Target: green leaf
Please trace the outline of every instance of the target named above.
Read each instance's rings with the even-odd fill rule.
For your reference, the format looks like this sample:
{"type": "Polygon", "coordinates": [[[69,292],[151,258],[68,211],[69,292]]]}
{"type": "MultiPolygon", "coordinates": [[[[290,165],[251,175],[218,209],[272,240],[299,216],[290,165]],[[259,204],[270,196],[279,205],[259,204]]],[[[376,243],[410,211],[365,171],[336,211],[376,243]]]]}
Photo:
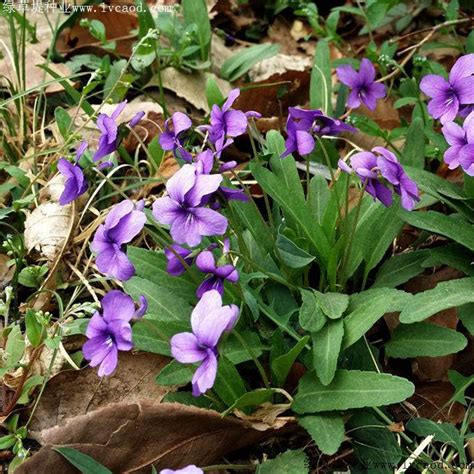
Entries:
{"type": "Polygon", "coordinates": [[[225,99],[214,77],[208,74],[206,82],[206,99],[210,110],[213,105],[221,105],[225,99]]]}
{"type": "Polygon", "coordinates": [[[213,389],[224,402],[227,406],[232,406],[240,397],[246,393],[246,389],[243,381],[239,373],[235,367],[226,357],[221,355],[218,361],[218,371],[213,389]]]}
{"type": "Polygon", "coordinates": [[[325,293],[315,292],[319,305],[321,309],[326,316],[331,319],[337,319],[341,317],[347,308],[349,303],[349,296],[345,294],[333,292],[329,292],[325,293]]]}
{"type": "Polygon", "coordinates": [[[423,263],[429,255],[429,250],[427,249],[399,254],[392,257],[390,259],[383,263],[378,272],[372,288],[381,288],[385,287],[392,288],[396,287],[406,282],[421,273],[425,270],[423,263]]]}
{"type": "Polygon", "coordinates": [[[309,339],[309,336],[305,336],[287,353],[275,358],[272,363],[272,370],[275,375],[278,386],[282,386],[284,383],[290,370],[298,356],[304,348],[309,339]]]}
{"type": "MultiPolygon", "coordinates": [[[[266,43],[252,46],[234,54],[225,61],[221,68],[221,77],[231,82],[236,80],[247,72],[256,64],[277,54],[281,47],[277,44],[266,43]]],[[[188,0],[192,2],[194,0],[188,0]]]]}
{"type": "Polygon", "coordinates": [[[344,324],[342,319],[329,321],[318,333],[312,333],[313,351],[313,362],[314,368],[319,379],[323,385],[327,385],[333,380],[336,370],[338,357],[341,349],[341,345],[344,333],[344,324]]]}
{"type": "Polygon", "coordinates": [[[299,322],[302,328],[311,332],[318,332],[323,327],[326,322],[326,317],[322,311],[315,293],[314,290],[307,290],[301,289],[302,303],[299,313],[299,322]]]}
{"type": "Polygon", "coordinates": [[[471,335],[474,335],[474,303],[469,303],[458,307],[457,312],[458,317],[471,335]]]}
{"type": "Polygon", "coordinates": [[[319,39],[315,53],[314,64],[311,74],[310,87],[310,105],[312,109],[322,109],[326,115],[332,115],[332,104],[331,106],[332,88],[330,56],[329,45],[326,39],[319,39]]]}
{"type": "Polygon", "coordinates": [[[420,168],[424,168],[425,158],[425,143],[424,126],[423,121],[420,117],[416,117],[410,125],[407,131],[405,145],[403,149],[401,163],[404,165],[420,168]]]}
{"type": "Polygon", "coordinates": [[[240,409],[257,406],[267,402],[271,401],[274,394],[278,392],[278,389],[269,388],[271,389],[257,389],[246,393],[236,400],[222,415],[223,416],[227,415],[236,409],[240,409]]]}
{"type": "Polygon", "coordinates": [[[444,443],[448,443],[456,447],[462,446],[462,439],[456,428],[451,423],[436,423],[430,420],[422,418],[417,418],[409,421],[406,426],[407,430],[421,437],[425,437],[430,435],[434,435],[434,441],[444,443]]]}
{"type": "Polygon", "coordinates": [[[18,324],[12,326],[8,336],[5,348],[6,356],[6,361],[5,366],[10,368],[15,366],[19,362],[23,355],[25,347],[24,337],[18,324]]]}
{"type": "MultiPolygon", "coordinates": [[[[224,355],[227,359],[235,365],[245,362],[252,359],[247,350],[232,332],[225,341],[225,343],[220,345],[220,353],[224,355]]],[[[252,351],[256,357],[260,357],[263,351],[266,347],[261,341],[259,336],[256,332],[249,330],[241,330],[240,334],[245,340],[248,346],[251,347],[252,351]]]]}
{"type": "Polygon", "coordinates": [[[302,414],[316,412],[380,406],[401,402],[411,396],[414,392],[414,385],[405,379],[387,374],[379,374],[375,372],[341,370],[337,371],[333,381],[325,387],[317,378],[315,372],[310,372],[303,376],[299,383],[298,391],[294,399],[293,410],[297,413],[302,414]]]}
{"type": "Polygon", "coordinates": [[[310,207],[306,201],[297,170],[295,160],[291,155],[281,159],[280,157],[284,149],[284,139],[278,132],[272,131],[267,134],[267,143],[269,151],[273,154],[271,161],[272,172],[253,161],[250,166],[252,172],[259,184],[280,206],[289,222],[289,226],[297,226],[314,248],[317,256],[324,265],[327,260],[330,250],[330,244],[322,229],[313,218],[310,207]]]}
{"type": "Polygon", "coordinates": [[[291,240],[282,234],[278,234],[277,240],[276,242],[279,256],[284,264],[291,268],[297,269],[300,268],[305,267],[316,258],[307,252],[299,247],[291,240]]]}
{"type": "Polygon", "coordinates": [[[66,459],[83,474],[112,474],[112,471],[111,471],[99,463],[90,456],[82,453],[79,451],[73,448],[62,446],[64,447],[54,447],[53,449],[60,454],[66,459]]]}
{"type": "Polygon", "coordinates": [[[196,288],[195,284],[185,275],[179,277],[173,277],[168,274],[166,270],[167,260],[162,252],[151,251],[135,247],[127,247],[127,254],[134,266],[136,271],[136,276],[140,277],[168,290],[172,293],[192,304],[195,304],[196,300],[195,292],[196,288]]]}
{"type": "Polygon", "coordinates": [[[369,290],[350,296],[350,304],[348,310],[348,314],[344,319],[344,338],[342,346],[345,349],[354,343],[366,333],[385,313],[389,312],[400,311],[405,307],[409,299],[411,301],[412,295],[399,290],[385,288],[369,290]]]}
{"type": "Polygon", "coordinates": [[[193,375],[193,369],[188,365],[184,365],[180,363],[175,360],[173,360],[164,367],[156,377],[156,383],[160,385],[185,385],[192,381],[191,380],[193,375]]]}
{"type": "Polygon", "coordinates": [[[38,319],[36,311],[35,311],[30,308],[28,308],[25,316],[26,334],[29,341],[33,347],[38,347],[41,343],[45,335],[45,331],[43,326],[38,319]]]}
{"type": "Polygon", "coordinates": [[[396,358],[408,358],[421,356],[430,357],[442,356],[455,353],[461,351],[467,344],[467,339],[460,333],[454,330],[439,326],[434,324],[422,322],[408,325],[401,324],[396,328],[390,340],[386,345],[386,356],[396,358]]]}
{"type": "Polygon", "coordinates": [[[72,129],[72,117],[68,114],[64,108],[57,106],[54,113],[55,114],[55,118],[59,131],[64,139],[68,139],[72,129]]]}
{"type": "Polygon", "coordinates": [[[469,249],[474,251],[474,238],[473,225],[463,220],[459,219],[459,215],[445,215],[435,211],[415,212],[409,212],[400,210],[400,215],[403,220],[409,224],[416,227],[427,231],[432,232],[448,237],[469,249]]]}
{"type": "Polygon", "coordinates": [[[188,321],[193,308],[183,299],[168,290],[164,287],[158,285],[148,280],[138,277],[133,277],[124,283],[124,290],[137,301],[141,295],[145,296],[148,303],[147,314],[152,314],[155,318],[161,321],[188,321]]]}
{"type": "Polygon", "coordinates": [[[347,425],[347,429],[350,434],[353,448],[359,463],[367,469],[362,471],[367,473],[388,474],[393,474],[394,470],[390,466],[397,466],[402,457],[403,452],[397,441],[396,435],[387,429],[386,423],[380,421],[374,413],[367,411],[360,411],[352,415],[347,425]]]}
{"type": "Polygon", "coordinates": [[[450,382],[454,388],[454,394],[452,400],[456,401],[466,406],[468,405],[465,396],[465,392],[474,382],[474,374],[466,377],[454,370],[448,370],[448,378],[450,382]]]}
{"type": "Polygon", "coordinates": [[[321,413],[323,414],[303,416],[298,418],[298,424],[307,430],[312,439],[323,453],[327,455],[332,455],[336,453],[344,440],[344,422],[341,415],[329,413],[321,413]]]}
{"type": "Polygon", "coordinates": [[[419,99],[416,97],[403,97],[395,101],[393,105],[395,109],[401,108],[402,107],[408,105],[416,104],[417,103],[419,99]]]}
{"type": "Polygon", "coordinates": [[[190,25],[195,24],[197,28],[197,34],[201,51],[201,60],[205,61],[208,57],[212,34],[211,26],[207,10],[207,5],[205,0],[183,0],[181,3],[182,5],[185,22],[187,26],[190,25]]]}
{"type": "Polygon", "coordinates": [[[32,389],[37,386],[42,384],[44,380],[44,377],[40,375],[33,375],[27,380],[23,386],[20,397],[17,401],[17,404],[26,404],[30,402],[29,394],[32,389]]]}
{"type": "Polygon", "coordinates": [[[323,221],[324,215],[328,205],[330,196],[330,191],[326,180],[323,176],[319,175],[315,175],[311,180],[310,185],[310,203],[311,209],[316,218],[318,224],[323,226],[323,221]]]}
{"type": "Polygon", "coordinates": [[[17,440],[15,436],[16,435],[11,434],[0,437],[0,450],[5,450],[10,448],[15,444],[17,440]]]}
{"type": "Polygon", "coordinates": [[[189,322],[168,322],[155,319],[152,315],[147,315],[135,322],[132,328],[133,341],[135,349],[170,356],[170,339],[175,334],[189,330],[189,322]]]}
{"type": "Polygon", "coordinates": [[[422,321],[432,315],[440,311],[468,303],[474,302],[474,277],[464,278],[455,280],[440,282],[435,288],[413,295],[408,306],[400,313],[400,322],[407,324],[422,321]]]}
{"type": "Polygon", "coordinates": [[[278,455],[278,456],[273,459],[265,461],[257,466],[256,474],[308,474],[309,470],[309,462],[307,457],[302,450],[290,450],[278,455]]]}

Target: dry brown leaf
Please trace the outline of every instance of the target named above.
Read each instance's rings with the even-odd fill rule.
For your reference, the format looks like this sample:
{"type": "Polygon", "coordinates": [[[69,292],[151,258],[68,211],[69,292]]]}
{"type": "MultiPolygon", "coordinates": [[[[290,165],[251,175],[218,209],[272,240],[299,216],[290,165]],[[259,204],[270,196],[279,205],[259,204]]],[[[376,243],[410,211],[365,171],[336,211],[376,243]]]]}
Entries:
{"type": "MultiPolygon", "coordinates": [[[[225,98],[232,88],[229,83],[211,73],[205,73],[198,71],[191,73],[185,73],[173,68],[168,68],[162,71],[162,82],[163,88],[174,92],[177,96],[185,99],[190,104],[198,109],[209,112],[209,108],[206,97],[206,81],[209,76],[213,77],[225,98]]],[[[158,86],[157,78],[153,78],[146,87],[158,86]]]]}
{"type": "Polygon", "coordinates": [[[0,254],[0,292],[8,285],[12,278],[14,274],[15,270],[15,265],[8,266],[8,263],[12,260],[9,256],[5,254],[0,254]]]}
{"type": "Polygon", "coordinates": [[[101,47],[101,43],[89,33],[88,29],[80,26],[80,19],[94,19],[101,21],[105,27],[107,40],[116,40],[116,46],[114,49],[114,53],[126,58],[130,57],[133,45],[137,41],[136,34],[132,32],[138,28],[138,19],[136,14],[118,11],[102,11],[101,6],[92,6],[93,11],[81,14],[80,18],[72,27],[64,30],[60,35],[56,44],[56,48],[59,53],[67,55],[90,52],[101,56],[107,52],[101,47]]]}
{"type": "Polygon", "coordinates": [[[418,416],[430,419],[436,422],[438,421],[449,422],[455,424],[462,422],[465,415],[465,409],[463,405],[457,402],[450,404],[442,410],[441,409],[450,399],[454,393],[454,388],[449,382],[426,382],[416,386],[415,394],[408,401],[416,407],[418,416]]]}
{"type": "Polygon", "coordinates": [[[64,425],[70,418],[87,413],[114,402],[134,402],[149,399],[159,403],[165,394],[171,391],[170,387],[159,386],[155,381],[155,377],[170,360],[166,357],[149,353],[121,353],[117,369],[112,376],[101,379],[97,375],[97,369],[87,368],[79,371],[75,370],[63,371],[51,379],[47,384],[30,425],[31,433],[34,438],[42,442],[42,431],[57,426],[64,425]]]}
{"type": "Polygon", "coordinates": [[[244,421],[231,417],[223,417],[217,412],[174,403],[158,403],[150,400],[137,403],[114,403],[84,415],[71,418],[66,425],[43,431],[43,439],[47,443],[40,451],[18,468],[17,473],[22,474],[43,472],[50,474],[71,474],[77,472],[64,458],[52,449],[52,446],[69,446],[89,455],[114,472],[126,473],[128,472],[149,474],[151,464],[158,470],[166,468],[180,468],[190,464],[205,466],[213,463],[229,453],[277,434],[279,430],[258,431],[251,428],[244,421]]]}
{"type": "Polygon", "coordinates": [[[64,176],[57,174],[42,191],[42,196],[49,196],[49,202],[44,202],[26,216],[24,236],[25,240],[25,245],[28,251],[36,250],[49,261],[53,261],[60,252],[65,242],[69,238],[72,222],[74,219],[72,204],[61,206],[58,201],[60,195],[64,186],[64,176]]]}
{"type": "Polygon", "coordinates": [[[309,57],[293,55],[288,55],[280,53],[272,57],[266,59],[253,66],[249,72],[250,79],[255,83],[265,81],[271,78],[273,78],[271,82],[275,82],[279,80],[285,80],[273,77],[276,75],[280,76],[289,71],[306,71],[310,69],[312,65],[312,61],[309,57]]]}
{"type": "Polygon", "coordinates": [[[288,424],[294,422],[295,418],[291,416],[284,417],[280,417],[281,414],[289,410],[291,404],[274,404],[267,402],[261,405],[257,410],[250,415],[247,415],[240,410],[235,410],[234,413],[237,417],[248,422],[251,427],[259,431],[266,431],[270,429],[278,429],[282,428],[288,424]]]}
{"type": "MultiPolygon", "coordinates": [[[[25,88],[26,90],[35,88],[34,94],[38,94],[43,87],[45,82],[55,79],[48,73],[37,66],[47,63],[46,59],[41,55],[43,51],[41,45],[28,44],[28,46],[25,50],[25,63],[27,71],[25,88]]],[[[18,83],[18,77],[14,66],[9,59],[10,55],[6,54],[4,59],[0,60],[0,85],[3,87],[9,87],[9,83],[13,84],[17,90],[23,90],[23,86],[20,87],[18,83]]],[[[49,63],[48,67],[60,76],[65,77],[71,75],[70,69],[64,64],[49,63]]],[[[60,92],[64,90],[63,86],[58,82],[54,82],[44,89],[46,93],[50,94],[60,92]]],[[[72,81],[68,80],[69,84],[73,85],[72,81]]]]}

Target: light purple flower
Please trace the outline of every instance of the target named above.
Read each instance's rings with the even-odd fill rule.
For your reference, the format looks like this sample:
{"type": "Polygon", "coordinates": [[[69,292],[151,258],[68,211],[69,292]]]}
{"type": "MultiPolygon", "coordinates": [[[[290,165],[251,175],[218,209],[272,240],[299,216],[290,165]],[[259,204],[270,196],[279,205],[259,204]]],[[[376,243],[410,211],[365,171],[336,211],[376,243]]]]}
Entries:
{"type": "Polygon", "coordinates": [[[140,111],[135,114],[129,122],[128,125],[132,128],[138,124],[141,120],[145,114],[145,112],[144,111],[140,111]]]}
{"type": "Polygon", "coordinates": [[[357,108],[363,103],[369,110],[375,110],[377,100],[386,96],[385,85],[375,82],[375,69],[373,63],[366,58],[363,58],[358,73],[351,65],[343,65],[336,68],[336,72],[339,80],[351,89],[347,102],[349,108],[357,108]]]}
{"type": "Polygon", "coordinates": [[[460,166],[469,176],[474,176],[474,112],[471,112],[465,120],[462,127],[454,122],[447,122],[442,128],[443,135],[450,146],[446,151],[444,155],[444,159],[450,169],[454,169],[460,166]]]}
{"type": "Polygon", "coordinates": [[[139,305],[135,312],[133,317],[134,319],[138,319],[140,318],[147,312],[148,308],[148,302],[147,298],[143,295],[139,295],[139,302],[138,300],[139,305]]]}
{"type": "Polygon", "coordinates": [[[188,257],[192,254],[191,250],[184,248],[176,244],[174,244],[164,250],[164,253],[167,259],[167,266],[166,268],[168,273],[173,276],[179,276],[183,274],[186,270],[186,268],[176,254],[180,256],[188,266],[192,265],[193,261],[193,257],[188,257]]]}
{"type": "Polygon", "coordinates": [[[186,161],[192,161],[192,156],[188,151],[184,149],[182,142],[183,137],[186,131],[192,127],[192,122],[188,116],[181,112],[175,112],[170,118],[166,120],[164,124],[165,130],[159,137],[159,142],[163,150],[168,151],[173,151],[174,155],[186,161]]]}
{"type": "Polygon", "coordinates": [[[143,201],[135,205],[131,200],[124,200],[118,204],[110,211],[105,220],[105,223],[99,226],[96,232],[91,246],[93,251],[97,253],[96,263],[98,268],[102,273],[122,281],[127,280],[133,276],[135,272],[134,267],[122,249],[123,245],[130,242],[143,228],[147,219],[143,211],[143,201]]]}
{"type": "Polygon", "coordinates": [[[440,119],[443,124],[454,120],[458,114],[461,105],[474,104],[474,54],[468,54],[459,58],[453,66],[449,74],[448,81],[439,75],[431,74],[424,76],[420,84],[420,88],[424,94],[431,98],[428,104],[428,110],[431,116],[436,119],[440,119]]]}
{"type": "Polygon", "coordinates": [[[348,173],[354,171],[365,185],[365,189],[374,199],[378,199],[383,205],[388,206],[392,205],[392,192],[385,184],[380,181],[380,178],[384,178],[387,182],[391,184],[394,191],[401,196],[401,204],[404,209],[411,211],[419,200],[417,185],[405,172],[394,154],[382,147],[374,147],[371,152],[362,152],[354,154],[350,160],[351,167],[341,160],[339,162],[339,167],[344,171],[348,173]]]}
{"type": "Polygon", "coordinates": [[[176,470],[168,469],[164,469],[160,471],[160,474],[204,474],[203,470],[194,465],[189,465],[181,469],[176,470]]]}
{"type": "Polygon", "coordinates": [[[217,372],[217,346],[222,333],[231,331],[237,321],[239,310],[236,305],[222,306],[222,297],[215,289],[204,293],[191,315],[191,324],[192,332],[186,332],[177,334],[171,338],[171,353],[176,360],[184,364],[201,363],[194,375],[192,381],[194,397],[204,393],[214,385],[217,372]]]}
{"type": "Polygon", "coordinates": [[[204,293],[213,289],[218,291],[222,295],[224,292],[224,281],[226,280],[233,283],[237,282],[239,278],[238,272],[233,265],[229,264],[218,266],[217,267],[213,253],[210,251],[203,251],[196,257],[196,265],[200,271],[209,275],[199,286],[196,292],[198,298],[202,297],[204,293]]]}
{"type": "Polygon", "coordinates": [[[101,112],[98,116],[96,124],[101,133],[97,150],[93,157],[93,161],[99,161],[104,157],[116,151],[118,143],[118,125],[116,121],[118,117],[126,106],[127,102],[126,100],[117,105],[117,106],[113,113],[109,116],[101,112]]]}
{"type": "Polygon", "coordinates": [[[171,236],[176,243],[181,244],[185,243],[191,247],[198,245],[204,236],[223,235],[227,228],[227,219],[214,210],[204,207],[209,201],[210,197],[219,187],[222,180],[222,175],[214,175],[200,174],[194,165],[185,164],[167,183],[166,187],[168,196],[157,199],[153,205],[153,214],[158,223],[170,225],[171,236]]]}
{"type": "Polygon", "coordinates": [[[75,164],[73,164],[64,158],[61,158],[58,162],[57,166],[58,170],[66,179],[64,186],[64,189],[59,199],[59,204],[63,206],[68,204],[84,193],[85,193],[88,188],[88,184],[84,176],[83,169],[79,166],[78,162],[87,148],[87,142],[83,141],[79,145],[76,150],[75,164]]]}
{"type": "Polygon", "coordinates": [[[117,290],[112,290],[105,295],[101,302],[101,309],[102,313],[96,312],[90,320],[86,331],[86,335],[89,340],[83,346],[83,354],[85,358],[90,361],[90,366],[93,367],[99,366],[98,374],[100,377],[112,374],[116,368],[118,361],[118,351],[129,351],[133,348],[130,320],[135,316],[135,306],[132,298],[121,291],[117,290]]]}
{"type": "Polygon", "coordinates": [[[352,127],[339,120],[326,116],[319,110],[307,110],[294,107],[290,107],[287,122],[287,138],[285,142],[285,151],[281,157],[283,158],[297,151],[302,156],[306,155],[312,152],[315,146],[315,142],[314,135],[335,135],[342,132],[352,132],[357,131],[352,127]]]}

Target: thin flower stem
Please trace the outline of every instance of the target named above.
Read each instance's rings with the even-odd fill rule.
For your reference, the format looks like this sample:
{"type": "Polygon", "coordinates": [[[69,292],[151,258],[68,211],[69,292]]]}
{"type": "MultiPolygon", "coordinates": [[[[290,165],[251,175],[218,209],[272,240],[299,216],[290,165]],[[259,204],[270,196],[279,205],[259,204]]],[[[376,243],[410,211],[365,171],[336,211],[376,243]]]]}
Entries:
{"type": "Polygon", "coordinates": [[[256,356],[254,352],[241,335],[238,331],[234,329],[233,333],[250,356],[255,364],[265,386],[265,388],[270,388],[270,383],[265,370],[256,356]]]}

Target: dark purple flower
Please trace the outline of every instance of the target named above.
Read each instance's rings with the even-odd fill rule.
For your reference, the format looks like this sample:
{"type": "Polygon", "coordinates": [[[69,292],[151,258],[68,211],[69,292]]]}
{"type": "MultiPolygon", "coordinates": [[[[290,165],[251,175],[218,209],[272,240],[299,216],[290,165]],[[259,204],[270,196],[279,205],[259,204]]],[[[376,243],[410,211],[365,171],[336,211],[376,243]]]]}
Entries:
{"type": "Polygon", "coordinates": [[[237,321],[239,310],[236,305],[222,306],[222,297],[215,289],[204,293],[191,315],[191,324],[192,332],[186,332],[177,334],[171,338],[171,353],[176,360],[184,364],[201,363],[192,378],[193,395],[198,396],[204,393],[213,386],[217,372],[217,346],[222,333],[231,331],[237,321]]]}
{"type": "Polygon", "coordinates": [[[167,259],[167,266],[166,268],[168,273],[173,276],[179,276],[186,271],[186,267],[183,264],[182,259],[188,266],[192,265],[193,259],[192,257],[188,257],[192,254],[191,250],[184,248],[176,244],[174,244],[164,250],[164,253],[167,259]],[[177,255],[178,254],[182,260],[179,259],[177,255]]]}
{"type": "Polygon", "coordinates": [[[202,297],[204,293],[213,289],[217,290],[222,295],[224,292],[224,281],[226,280],[233,283],[237,282],[239,278],[238,272],[233,265],[229,264],[218,266],[216,264],[214,256],[211,251],[203,251],[196,257],[196,265],[200,271],[209,275],[199,286],[196,292],[198,298],[202,297]]]}
{"type": "Polygon", "coordinates": [[[130,242],[142,229],[146,221],[146,217],[142,210],[143,205],[142,201],[135,206],[133,202],[129,200],[124,200],[118,204],[110,211],[105,220],[105,223],[99,226],[96,232],[91,246],[93,251],[97,253],[96,263],[98,268],[102,273],[122,281],[127,280],[133,276],[135,272],[134,267],[122,249],[123,245],[130,242]]]}
{"type": "Polygon", "coordinates": [[[374,199],[378,199],[383,205],[388,206],[392,205],[392,191],[385,184],[380,181],[380,178],[384,178],[387,182],[391,184],[394,191],[401,196],[401,204],[404,209],[411,211],[419,200],[417,185],[405,172],[394,154],[382,147],[374,147],[371,152],[362,152],[354,154],[350,160],[351,167],[341,160],[339,162],[339,167],[344,171],[348,173],[354,171],[364,184],[366,190],[374,199]]]}
{"type": "Polygon", "coordinates": [[[117,149],[118,141],[118,125],[116,121],[118,117],[126,106],[127,101],[126,100],[117,105],[117,106],[113,113],[109,116],[103,113],[99,114],[97,120],[96,124],[101,133],[97,150],[93,157],[93,161],[99,161],[104,157],[112,153],[117,149]]]}
{"type": "Polygon", "coordinates": [[[218,189],[222,179],[222,175],[215,175],[199,174],[198,170],[192,165],[186,164],[168,181],[166,187],[168,196],[157,199],[153,205],[153,214],[156,220],[162,224],[167,224],[171,226],[170,232],[174,241],[179,244],[185,243],[192,247],[198,245],[204,236],[222,235],[227,228],[227,219],[214,210],[204,207],[209,201],[211,195],[218,189]]]}
{"type": "Polygon", "coordinates": [[[221,194],[227,201],[236,200],[245,202],[249,201],[249,197],[243,190],[230,188],[226,186],[220,186],[219,191],[221,194]]]}
{"type": "Polygon", "coordinates": [[[181,112],[175,112],[170,118],[166,120],[164,124],[165,130],[159,137],[159,142],[163,150],[168,151],[173,151],[174,155],[186,161],[192,161],[192,156],[188,151],[184,149],[182,142],[183,136],[187,130],[189,130],[192,126],[192,122],[188,116],[181,112]]]}
{"type": "Polygon", "coordinates": [[[175,470],[169,469],[164,469],[160,471],[160,474],[204,474],[203,470],[194,465],[189,465],[185,467],[184,468],[175,470]]]}
{"type": "Polygon", "coordinates": [[[474,176],[474,112],[471,112],[465,120],[462,127],[454,122],[447,122],[442,128],[443,135],[450,146],[444,154],[444,158],[450,169],[454,169],[460,166],[469,176],[474,176]]]}
{"type": "Polygon", "coordinates": [[[431,116],[436,119],[440,119],[443,124],[454,120],[458,114],[461,105],[474,104],[474,54],[468,54],[459,58],[453,66],[449,74],[448,81],[439,75],[431,74],[424,76],[420,84],[420,88],[424,94],[431,98],[428,104],[428,110],[431,116]]]}
{"type": "Polygon", "coordinates": [[[386,96],[385,85],[375,82],[375,70],[374,66],[370,60],[363,58],[358,73],[351,65],[343,65],[336,68],[336,72],[339,80],[351,89],[347,102],[349,108],[357,108],[363,103],[369,110],[375,110],[377,100],[386,96]]]}
{"type": "Polygon", "coordinates": [[[319,110],[307,110],[294,107],[290,107],[287,122],[287,138],[285,142],[285,151],[282,156],[283,158],[297,151],[302,156],[306,155],[312,152],[315,146],[315,142],[314,135],[334,135],[344,132],[355,132],[354,128],[337,119],[334,119],[325,115],[319,110]]]}
{"type": "Polygon", "coordinates": [[[102,377],[112,374],[116,368],[118,361],[118,351],[129,351],[133,348],[130,320],[135,316],[135,306],[132,298],[121,291],[117,290],[112,290],[105,295],[101,302],[101,308],[102,314],[96,312],[90,320],[86,331],[86,335],[89,340],[83,345],[83,354],[85,359],[89,360],[92,367],[99,366],[98,375],[102,377]]]}
{"type": "Polygon", "coordinates": [[[211,174],[214,166],[214,154],[211,149],[206,149],[195,156],[194,160],[195,162],[195,166],[197,170],[198,174],[211,174]]]}
{"type": "Polygon", "coordinates": [[[59,172],[66,178],[63,191],[59,199],[59,204],[63,206],[68,204],[84,193],[85,193],[88,188],[88,184],[84,176],[83,169],[79,166],[78,162],[87,148],[87,142],[83,141],[79,145],[76,150],[75,164],[73,164],[64,158],[61,158],[58,162],[57,167],[59,172]]]}

